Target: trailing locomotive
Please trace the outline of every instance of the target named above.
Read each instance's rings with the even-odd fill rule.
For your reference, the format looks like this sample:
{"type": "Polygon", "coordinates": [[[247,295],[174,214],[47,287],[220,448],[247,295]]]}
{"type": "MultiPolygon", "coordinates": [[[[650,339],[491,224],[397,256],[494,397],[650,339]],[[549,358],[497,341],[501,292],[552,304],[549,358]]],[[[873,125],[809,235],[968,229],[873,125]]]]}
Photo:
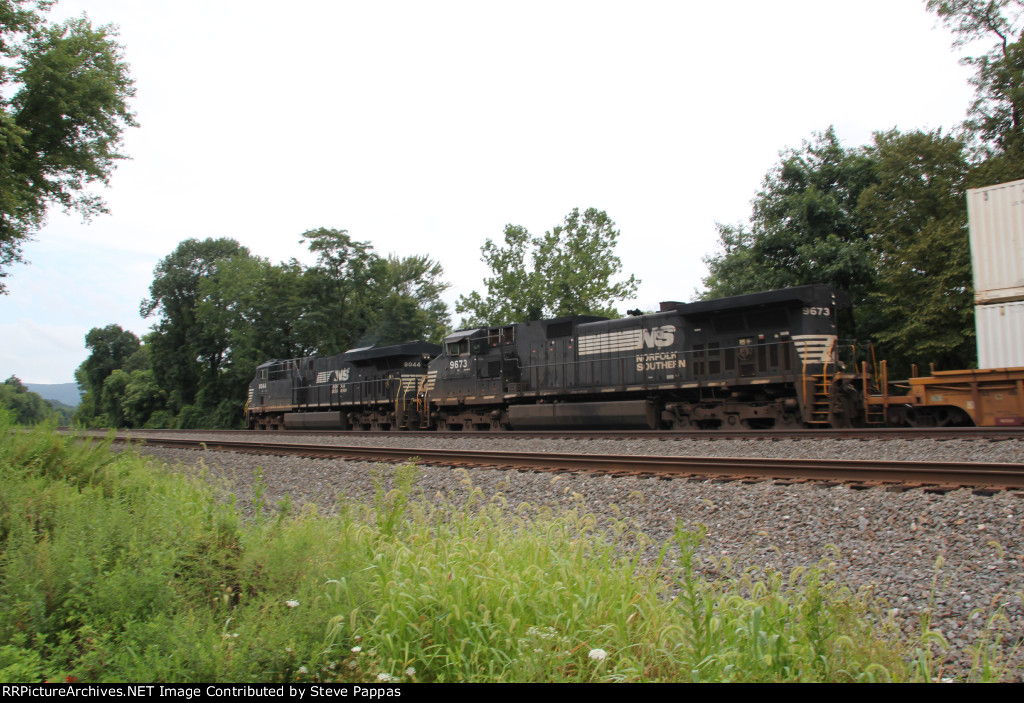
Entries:
{"type": "Polygon", "coordinates": [[[359,429],[363,430],[394,429],[417,429],[425,423],[426,418],[418,391],[429,361],[442,351],[437,345],[416,341],[391,346],[359,348],[328,357],[309,357],[287,360],[276,360],[260,365],[249,389],[245,411],[248,429],[359,429]]]}
{"type": "Polygon", "coordinates": [[[331,357],[274,361],[260,366],[252,383],[246,411],[249,428],[432,429],[491,430],[561,428],[712,428],[722,426],[851,426],[863,422],[865,405],[856,374],[846,374],[838,361],[836,313],[849,303],[841,294],[825,286],[816,285],[692,303],[662,302],[660,312],[612,320],[588,315],[457,331],[446,338],[442,348],[422,342],[353,350],[331,357]]]}

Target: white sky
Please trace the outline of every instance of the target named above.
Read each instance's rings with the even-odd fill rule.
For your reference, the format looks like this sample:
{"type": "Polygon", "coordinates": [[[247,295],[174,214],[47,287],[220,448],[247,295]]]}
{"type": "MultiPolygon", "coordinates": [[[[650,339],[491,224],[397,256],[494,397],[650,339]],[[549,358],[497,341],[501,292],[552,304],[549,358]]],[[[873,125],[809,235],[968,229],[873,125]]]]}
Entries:
{"type": "Polygon", "coordinates": [[[261,257],[313,261],[299,240],[303,231],[321,226],[344,229],[382,254],[429,254],[445,267],[451,309],[457,296],[479,288],[487,272],[478,255],[485,238],[500,239],[506,223],[522,224],[537,235],[559,223],[573,207],[605,209],[622,232],[618,251],[626,271],[642,279],[638,298],[620,307],[655,308],[660,300],[690,300],[707,272],[701,258],[716,249],[715,223],[744,221],[764,175],[784,150],[833,125],[846,146],[865,144],[875,130],[952,128],[963,119],[973,93],[947,33],[919,0],[735,0],[729,3],[560,1],[464,2],[309,0],[291,5],[260,0],[62,0],[50,16],[59,18],[87,13],[95,24],[116,23],[137,85],[136,109],[141,127],[127,132],[124,149],[127,154],[103,194],[112,212],[87,224],[57,211],[23,254],[30,265],[10,268],[0,305],[0,380],[13,373],[28,383],[67,383],[87,355],[83,338],[91,328],[115,323],[142,336],[155,321],[137,316],[157,263],[185,238],[233,237],[261,257]]]}

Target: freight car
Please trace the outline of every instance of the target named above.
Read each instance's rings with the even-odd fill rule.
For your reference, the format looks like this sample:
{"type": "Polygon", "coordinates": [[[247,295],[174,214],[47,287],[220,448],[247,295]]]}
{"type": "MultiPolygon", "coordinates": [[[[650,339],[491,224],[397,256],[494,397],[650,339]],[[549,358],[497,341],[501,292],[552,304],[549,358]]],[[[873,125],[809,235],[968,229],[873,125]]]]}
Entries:
{"type": "Polygon", "coordinates": [[[866,395],[868,416],[892,426],[927,427],[978,426],[997,427],[1024,427],[1024,367],[968,370],[932,371],[930,376],[921,377],[915,376],[903,382],[890,385],[884,382],[885,371],[882,367],[880,392],[866,395]]]}
{"type": "Polygon", "coordinates": [[[252,383],[246,412],[250,428],[439,429],[472,431],[559,428],[643,428],[660,429],[799,426],[851,426],[864,422],[863,378],[842,368],[838,353],[837,312],[849,303],[843,295],[825,286],[816,285],[691,303],[663,302],[659,312],[612,320],[588,315],[457,331],[444,340],[443,349],[421,342],[349,351],[332,357],[274,361],[260,366],[252,383]]]}

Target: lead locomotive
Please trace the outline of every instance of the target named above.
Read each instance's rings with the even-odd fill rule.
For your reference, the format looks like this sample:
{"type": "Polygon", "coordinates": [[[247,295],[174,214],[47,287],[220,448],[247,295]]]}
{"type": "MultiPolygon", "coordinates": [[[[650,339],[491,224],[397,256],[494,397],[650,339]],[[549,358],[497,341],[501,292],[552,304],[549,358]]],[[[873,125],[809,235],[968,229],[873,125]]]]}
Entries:
{"type": "Polygon", "coordinates": [[[696,427],[851,426],[863,421],[863,405],[854,374],[846,374],[838,361],[836,316],[849,301],[828,286],[815,285],[692,303],[664,302],[659,312],[614,320],[582,316],[457,331],[445,339],[442,348],[422,342],[353,350],[334,356],[270,362],[259,367],[252,383],[246,410],[249,428],[417,429],[480,430],[567,428],[625,428],[678,429],[696,427]]]}

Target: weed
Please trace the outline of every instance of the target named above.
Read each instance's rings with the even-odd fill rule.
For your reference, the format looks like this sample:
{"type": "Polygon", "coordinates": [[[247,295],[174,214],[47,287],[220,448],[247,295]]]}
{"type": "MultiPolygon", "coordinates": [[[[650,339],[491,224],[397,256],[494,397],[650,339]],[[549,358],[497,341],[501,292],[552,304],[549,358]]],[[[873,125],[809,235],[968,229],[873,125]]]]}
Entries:
{"type": "MultiPolygon", "coordinates": [[[[374,505],[347,504],[334,516],[321,516],[311,506],[295,512],[286,497],[273,520],[267,520],[263,477],[257,476],[257,521],[248,521],[204,483],[159,471],[131,452],[112,456],[105,443],[83,444],[42,430],[14,436],[0,418],[0,433],[11,439],[0,445],[0,680],[165,681],[342,681],[874,681],[935,680],[934,645],[942,642],[925,615],[918,640],[900,640],[894,617],[883,617],[867,593],[852,593],[832,581],[827,562],[787,574],[740,571],[728,560],[702,556],[707,528],[678,526],[652,567],[638,557],[649,539],[620,522],[599,523],[579,497],[563,512],[527,505],[509,507],[501,494],[489,499],[463,475],[469,498],[427,502],[414,495],[419,473],[415,463],[374,471],[374,505]],[[665,557],[679,551],[674,566],[665,557]]],[[[1002,674],[995,638],[976,642],[976,680],[993,680],[1002,674]]]]}

